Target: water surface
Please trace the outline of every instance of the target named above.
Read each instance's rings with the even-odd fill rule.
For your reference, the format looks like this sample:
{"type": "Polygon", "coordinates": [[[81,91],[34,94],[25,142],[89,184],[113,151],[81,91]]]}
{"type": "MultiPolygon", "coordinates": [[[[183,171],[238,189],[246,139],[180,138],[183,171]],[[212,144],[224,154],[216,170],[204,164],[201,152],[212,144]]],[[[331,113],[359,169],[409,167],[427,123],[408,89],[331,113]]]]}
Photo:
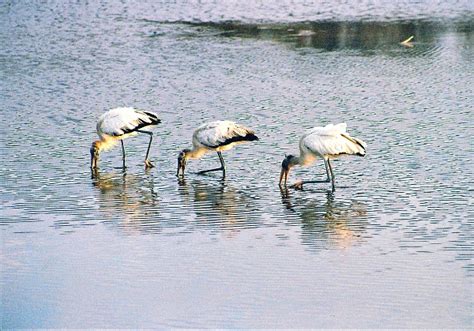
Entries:
{"type": "MultiPolygon", "coordinates": [[[[256,328],[350,327],[357,328],[472,328],[473,171],[472,120],[474,45],[471,1],[432,5],[383,1],[331,7],[327,2],[240,3],[176,2],[108,4],[104,2],[27,4],[7,2],[0,5],[0,81],[1,111],[0,218],[1,316],[3,328],[173,327],[256,328]],[[304,191],[280,190],[277,184],[282,158],[289,153],[296,153],[299,138],[306,129],[332,122],[347,122],[350,134],[368,142],[368,156],[334,161],[337,191],[324,184],[307,186],[304,191]],[[89,171],[89,145],[95,137],[95,121],[106,109],[126,105],[157,112],[161,118],[151,156],[157,167],[145,172],[142,164],[148,136],[126,140],[128,170],[116,169],[121,163],[120,147],[103,154],[97,174],[89,171]],[[184,182],[175,177],[177,152],[190,145],[191,131],[204,121],[229,118],[255,129],[261,141],[238,147],[225,153],[228,177],[224,180],[217,174],[200,176],[193,173],[219,164],[216,154],[189,163],[184,182]],[[412,47],[401,46],[399,42],[414,34],[412,47]]],[[[290,180],[325,176],[322,162],[312,167],[293,171],[290,180]]]]}

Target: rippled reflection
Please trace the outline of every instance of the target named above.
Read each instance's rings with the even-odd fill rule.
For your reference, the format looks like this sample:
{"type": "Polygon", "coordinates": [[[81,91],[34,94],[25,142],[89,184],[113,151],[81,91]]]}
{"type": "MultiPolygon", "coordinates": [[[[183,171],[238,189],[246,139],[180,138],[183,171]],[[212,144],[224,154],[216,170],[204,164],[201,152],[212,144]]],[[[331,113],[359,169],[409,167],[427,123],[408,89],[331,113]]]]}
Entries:
{"type": "Polygon", "coordinates": [[[180,186],[179,193],[184,204],[191,207],[194,212],[195,219],[197,226],[209,228],[215,228],[227,230],[230,233],[245,228],[255,227],[261,224],[260,215],[257,207],[252,199],[243,192],[228,184],[225,179],[211,182],[206,180],[192,180],[188,182],[184,179],[180,179],[178,182],[180,186]]]}
{"type": "Polygon", "coordinates": [[[96,190],[96,201],[105,223],[110,223],[122,228],[127,234],[139,233],[146,231],[158,232],[160,228],[160,224],[156,219],[158,212],[158,196],[154,188],[154,177],[150,174],[146,174],[142,176],[127,173],[126,171],[102,173],[98,170],[92,171],[92,184],[96,190]]]}
{"type": "Polygon", "coordinates": [[[282,203],[288,211],[296,214],[301,222],[301,227],[302,231],[301,238],[303,244],[317,250],[321,249],[334,248],[345,249],[353,245],[360,243],[367,226],[367,209],[365,204],[355,200],[345,201],[338,201],[333,192],[329,190],[321,192],[318,196],[302,197],[295,198],[291,196],[291,191],[281,188],[281,197],[282,203]]]}
{"type": "MultiPolygon", "coordinates": [[[[354,5],[327,0],[320,10],[313,0],[301,5],[289,1],[217,1],[52,2],[0,1],[0,91],[4,129],[0,135],[0,227],[2,284],[5,328],[60,327],[212,327],[216,328],[337,327],[375,327],[464,328],[471,326],[472,244],[474,167],[465,161],[472,159],[472,120],[474,39],[471,1],[448,0],[429,6],[432,1],[361,1],[354,5]],[[338,189],[333,196],[323,184],[302,192],[280,192],[276,185],[284,153],[294,153],[300,136],[307,128],[343,121],[369,145],[366,157],[337,163],[338,189]],[[89,174],[89,149],[98,116],[107,109],[122,105],[156,111],[163,121],[152,144],[156,168],[144,174],[143,165],[130,164],[126,172],[114,170],[89,174]],[[262,140],[228,152],[229,176],[225,182],[215,176],[190,176],[180,185],[175,178],[177,151],[188,144],[191,133],[199,123],[217,119],[237,120],[252,126],[262,140]],[[25,273],[2,267],[17,262],[26,266],[25,273]],[[412,48],[399,44],[413,34],[412,48]],[[434,20],[427,12],[440,14],[434,20]]],[[[138,138],[127,142],[131,160],[139,160],[143,142],[138,138]]],[[[120,150],[107,155],[103,171],[121,163],[120,150]]],[[[302,177],[319,176],[324,169],[316,167],[298,170],[302,177]]],[[[213,156],[198,162],[203,169],[216,163],[213,156]]]]}

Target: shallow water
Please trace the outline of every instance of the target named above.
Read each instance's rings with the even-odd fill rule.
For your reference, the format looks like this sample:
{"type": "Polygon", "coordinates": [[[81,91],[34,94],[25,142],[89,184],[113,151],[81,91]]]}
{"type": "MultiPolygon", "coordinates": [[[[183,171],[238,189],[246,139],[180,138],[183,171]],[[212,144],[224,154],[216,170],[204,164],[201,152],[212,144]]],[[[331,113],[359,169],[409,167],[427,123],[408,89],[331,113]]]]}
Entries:
{"type": "MultiPolygon", "coordinates": [[[[447,328],[472,328],[473,280],[473,177],[472,119],[474,46],[472,3],[459,1],[428,6],[426,2],[371,2],[331,7],[327,2],[257,2],[253,5],[227,1],[225,6],[212,2],[180,1],[132,4],[0,3],[0,30],[1,160],[0,213],[1,320],[3,328],[56,327],[212,327],[216,328],[333,327],[376,328],[388,327],[447,328]],[[350,133],[369,144],[366,158],[345,158],[334,162],[337,190],[331,193],[327,184],[308,185],[304,191],[280,191],[277,183],[283,155],[297,152],[298,137],[309,127],[347,121],[350,133]],[[95,137],[95,121],[106,109],[126,105],[157,112],[162,120],[152,148],[152,159],[157,167],[145,172],[142,164],[148,137],[126,139],[128,169],[122,172],[120,147],[102,155],[99,173],[89,173],[89,145],[95,137]],[[261,141],[237,147],[225,153],[229,176],[223,181],[218,174],[199,176],[193,173],[219,164],[215,154],[189,164],[184,182],[175,178],[177,153],[190,145],[191,131],[204,120],[232,119],[255,129],[261,141]],[[399,42],[414,34],[413,47],[403,47],[399,42]]],[[[291,172],[291,180],[324,176],[324,166],[320,164],[291,172]]]]}

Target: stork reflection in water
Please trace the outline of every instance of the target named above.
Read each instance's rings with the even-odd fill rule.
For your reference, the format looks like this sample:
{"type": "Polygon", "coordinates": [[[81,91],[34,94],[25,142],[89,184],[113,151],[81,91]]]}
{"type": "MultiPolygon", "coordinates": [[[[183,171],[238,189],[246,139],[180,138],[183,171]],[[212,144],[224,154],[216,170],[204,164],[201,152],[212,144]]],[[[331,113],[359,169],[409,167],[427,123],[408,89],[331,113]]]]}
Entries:
{"type": "Polygon", "coordinates": [[[243,190],[238,189],[232,185],[228,184],[225,179],[209,181],[200,180],[196,179],[189,181],[183,178],[178,178],[179,188],[178,192],[182,198],[182,209],[186,211],[191,208],[192,213],[186,212],[186,215],[194,219],[197,226],[212,229],[217,229],[222,230],[230,235],[248,227],[254,227],[261,222],[261,208],[258,207],[253,197],[243,190]]]}
{"type": "Polygon", "coordinates": [[[366,205],[353,199],[337,200],[334,194],[331,190],[325,190],[311,191],[315,193],[310,196],[306,195],[301,195],[291,196],[297,192],[290,191],[285,187],[280,188],[282,204],[289,213],[290,220],[294,214],[300,223],[302,231],[301,237],[303,244],[314,249],[325,249],[329,247],[334,247],[340,249],[345,249],[355,244],[360,241],[364,232],[366,232],[367,222],[367,209],[366,205]]]}
{"type": "Polygon", "coordinates": [[[154,186],[154,178],[152,172],[143,174],[130,174],[124,169],[108,172],[100,172],[96,170],[92,170],[92,184],[94,188],[94,200],[100,214],[100,217],[107,221],[106,223],[127,233],[158,232],[161,228],[161,224],[159,216],[159,201],[158,194],[154,186]]]}

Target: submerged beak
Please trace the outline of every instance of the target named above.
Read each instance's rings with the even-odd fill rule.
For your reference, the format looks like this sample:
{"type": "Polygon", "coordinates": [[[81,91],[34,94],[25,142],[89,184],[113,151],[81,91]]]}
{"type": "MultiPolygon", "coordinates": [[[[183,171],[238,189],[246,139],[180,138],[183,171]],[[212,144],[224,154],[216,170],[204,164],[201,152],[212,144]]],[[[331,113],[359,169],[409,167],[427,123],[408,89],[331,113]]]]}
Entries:
{"type": "Polygon", "coordinates": [[[91,161],[91,167],[92,169],[96,169],[97,167],[97,157],[94,155],[93,154],[91,161]]]}
{"type": "Polygon", "coordinates": [[[287,181],[289,172],[289,169],[284,169],[286,168],[282,167],[280,175],[279,186],[282,186],[282,182],[284,182],[283,186],[285,186],[287,185],[287,181]]]}
{"type": "Polygon", "coordinates": [[[91,150],[91,169],[95,169],[97,168],[98,158],[98,153],[93,150],[91,150]]]}
{"type": "Polygon", "coordinates": [[[186,166],[186,162],[185,158],[180,156],[178,159],[178,165],[177,172],[176,176],[178,177],[180,176],[184,176],[185,166],[186,166]]]}

